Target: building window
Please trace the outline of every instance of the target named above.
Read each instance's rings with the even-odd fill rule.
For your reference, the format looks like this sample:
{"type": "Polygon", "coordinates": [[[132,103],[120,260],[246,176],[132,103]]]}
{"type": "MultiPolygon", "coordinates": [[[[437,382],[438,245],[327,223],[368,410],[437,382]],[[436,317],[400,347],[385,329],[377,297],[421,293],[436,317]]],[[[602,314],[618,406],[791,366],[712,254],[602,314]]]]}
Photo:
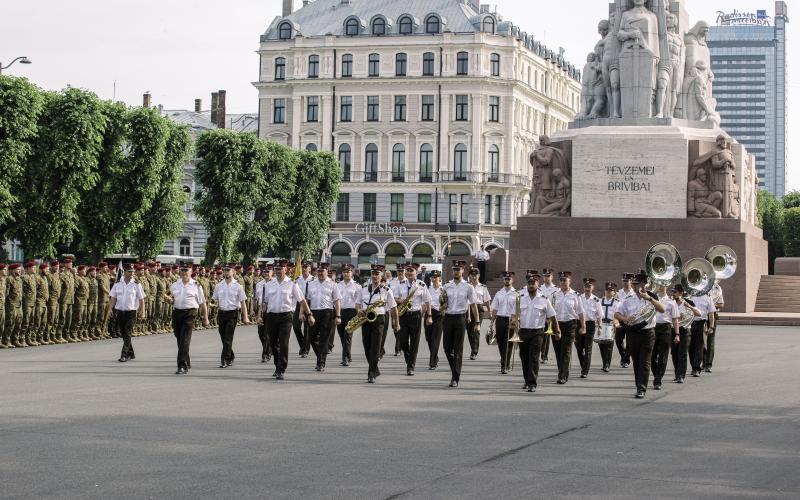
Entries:
{"type": "Polygon", "coordinates": [[[426,143],[420,147],[420,182],[432,182],[433,156],[433,148],[430,144],[426,143]]]}
{"type": "Polygon", "coordinates": [[[309,152],[317,152],[318,150],[318,149],[315,143],[310,143],[306,146],[305,150],[309,152]]]}
{"type": "Polygon", "coordinates": [[[368,69],[369,73],[368,73],[370,77],[378,77],[380,72],[380,58],[379,54],[374,53],[369,55],[368,64],[368,69]]]}
{"type": "Polygon", "coordinates": [[[435,116],[434,99],[436,98],[432,95],[423,95],[421,100],[422,104],[421,109],[421,121],[433,121],[435,116]]]}
{"type": "Polygon", "coordinates": [[[401,144],[395,144],[392,153],[392,178],[393,182],[401,182],[405,180],[405,147],[401,144]]]}
{"type": "Polygon", "coordinates": [[[390,222],[403,222],[404,200],[404,194],[393,193],[391,196],[391,205],[390,222]]]}
{"type": "Polygon", "coordinates": [[[488,16],[484,18],[483,23],[483,32],[494,34],[495,32],[495,19],[490,16],[488,16]]]}
{"type": "Polygon", "coordinates": [[[495,224],[502,224],[501,215],[502,217],[502,197],[499,195],[495,195],[495,213],[494,220],[495,224]]]}
{"type": "Polygon", "coordinates": [[[342,170],[342,181],[346,182],[350,182],[350,177],[352,162],[351,152],[351,148],[349,144],[342,144],[339,148],[339,160],[340,166],[342,170]]]}
{"type": "Polygon", "coordinates": [[[376,222],[376,193],[365,193],[363,196],[363,221],[368,222],[376,222]]]}
{"type": "Polygon", "coordinates": [[[430,194],[418,194],[418,222],[431,222],[431,207],[432,203],[430,194]]]}
{"type": "Polygon", "coordinates": [[[360,30],[360,24],[358,20],[359,19],[351,18],[346,21],[345,31],[347,36],[355,36],[359,34],[360,30]]]}
{"type": "Polygon", "coordinates": [[[492,208],[492,195],[485,195],[484,212],[484,223],[491,224],[492,208]]]}
{"type": "Polygon", "coordinates": [[[423,54],[423,76],[434,76],[435,68],[435,55],[431,52],[427,52],[423,54]]]}
{"type": "Polygon", "coordinates": [[[319,96],[308,96],[307,99],[307,122],[317,122],[318,120],[319,96]]]}
{"type": "Polygon", "coordinates": [[[489,149],[489,182],[499,182],[499,147],[496,145],[491,145],[489,149]]]}
{"type": "Polygon", "coordinates": [[[319,77],[319,55],[310,55],[308,59],[308,78],[315,78],[319,77]]]}
{"type": "Polygon", "coordinates": [[[337,203],[336,214],[336,220],[340,222],[345,222],[349,221],[349,193],[340,193],[337,203]]]}
{"type": "Polygon", "coordinates": [[[500,77],[500,55],[496,53],[491,53],[490,59],[491,75],[496,77],[500,77]]]}
{"type": "Polygon", "coordinates": [[[342,62],[341,77],[352,77],[353,65],[353,54],[344,54],[342,57],[342,62]]]}
{"type": "Polygon", "coordinates": [[[273,123],[277,124],[281,124],[285,123],[285,110],[286,102],[285,98],[278,98],[274,99],[273,118],[273,123]]]}
{"type": "Polygon", "coordinates": [[[455,146],[454,153],[454,180],[459,181],[466,181],[467,165],[467,148],[464,144],[460,143],[455,146]]]}
{"type": "Polygon", "coordinates": [[[386,34],[386,22],[383,18],[379,17],[373,20],[372,27],[372,34],[380,36],[386,34]]]}
{"type": "Polygon", "coordinates": [[[454,194],[449,194],[449,223],[454,224],[457,222],[458,210],[458,195],[454,194]]]}
{"type": "Polygon", "coordinates": [[[456,121],[467,121],[469,118],[469,95],[456,95],[456,115],[455,117],[456,121]]]}
{"type": "Polygon", "coordinates": [[[281,57],[275,59],[275,80],[285,80],[286,58],[281,57]]]}
{"type": "Polygon", "coordinates": [[[489,96],[489,122],[499,122],[500,102],[500,96],[489,96]]]}
{"type": "Polygon", "coordinates": [[[187,238],[182,238],[179,243],[179,255],[183,257],[187,257],[191,255],[191,241],[187,238]]]}
{"type": "Polygon", "coordinates": [[[461,223],[469,223],[469,194],[461,194],[461,210],[460,219],[461,223]]]}
{"type": "Polygon", "coordinates": [[[374,122],[379,121],[380,113],[380,100],[379,96],[367,96],[367,121],[374,122]]]}
{"type": "Polygon", "coordinates": [[[394,96],[394,121],[406,121],[407,117],[407,105],[406,96],[394,96]]]}
{"type": "Polygon", "coordinates": [[[279,38],[282,40],[286,40],[291,39],[292,30],[291,23],[286,22],[281,24],[279,30],[279,38]]]}
{"type": "Polygon", "coordinates": [[[340,102],[340,122],[352,122],[352,96],[342,96],[340,102]]]}
{"type": "Polygon", "coordinates": [[[399,33],[403,35],[413,34],[413,22],[411,18],[407,16],[405,16],[400,19],[399,24],[399,33]]]}
{"type": "Polygon", "coordinates": [[[397,53],[396,56],[396,76],[407,76],[407,53],[397,53]]]}
{"type": "Polygon", "coordinates": [[[431,15],[426,19],[425,24],[425,32],[428,34],[436,34],[440,33],[441,28],[441,24],[439,19],[436,15],[431,15]]]}
{"type": "Polygon", "coordinates": [[[469,57],[467,52],[461,51],[463,52],[458,52],[457,57],[457,75],[468,75],[469,57]]]}
{"type": "Polygon", "coordinates": [[[365,182],[377,182],[378,172],[378,147],[373,143],[371,143],[366,146],[365,153],[365,182]]]}

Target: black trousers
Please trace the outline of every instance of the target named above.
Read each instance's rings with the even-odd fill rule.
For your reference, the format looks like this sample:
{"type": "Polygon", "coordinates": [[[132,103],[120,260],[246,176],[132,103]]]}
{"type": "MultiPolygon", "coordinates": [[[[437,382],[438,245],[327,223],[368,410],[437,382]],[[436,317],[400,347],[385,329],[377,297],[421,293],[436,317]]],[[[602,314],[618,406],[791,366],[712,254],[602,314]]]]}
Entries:
{"type": "Polygon", "coordinates": [[[258,326],[257,329],[258,336],[262,346],[262,354],[261,352],[262,361],[267,360],[271,357],[272,351],[271,342],[269,338],[267,324],[267,318],[268,316],[265,310],[262,314],[262,323],[264,324],[258,326]]]}
{"type": "Polygon", "coordinates": [[[438,353],[441,345],[443,324],[444,315],[435,309],[431,309],[432,321],[432,325],[425,325],[425,336],[429,349],[430,356],[429,363],[429,367],[434,368],[438,367],[438,353]]]}
{"type": "Polygon", "coordinates": [[[631,362],[631,358],[627,348],[625,344],[626,342],[626,332],[627,328],[625,326],[621,326],[615,330],[615,342],[621,359],[620,362],[622,364],[628,364],[631,362]]]}
{"type": "Polygon", "coordinates": [[[300,304],[297,304],[292,321],[292,325],[296,339],[300,347],[299,354],[304,355],[309,353],[310,349],[310,337],[308,331],[308,322],[301,322],[299,317],[300,313],[300,304]]]}
{"type": "Polygon", "coordinates": [[[718,317],[718,313],[714,313],[715,319],[715,327],[712,333],[708,334],[708,332],[705,337],[705,344],[703,362],[703,368],[711,368],[713,364],[715,351],[715,343],[716,331],[719,319],[718,317]]]}
{"type": "Polygon", "coordinates": [[[575,338],[575,345],[577,354],[581,368],[581,375],[588,375],[591,366],[591,362],[593,346],[593,341],[596,329],[596,325],[595,321],[586,321],[586,330],[585,335],[577,334],[575,338]]]}
{"type": "Polygon", "coordinates": [[[407,369],[414,370],[417,356],[422,325],[422,315],[421,311],[407,311],[400,319],[400,329],[398,333],[400,348],[404,355],[407,369]]]}
{"type": "Polygon", "coordinates": [[[462,364],[463,348],[466,324],[466,314],[446,314],[443,323],[443,329],[442,333],[444,350],[451,370],[452,377],[456,382],[460,381],[460,377],[462,364]]]}
{"type": "Polygon", "coordinates": [[[626,338],[627,348],[630,354],[633,366],[637,391],[646,392],[649,381],[650,371],[650,365],[655,338],[655,334],[654,329],[647,329],[636,331],[628,329],[626,338]]]}
{"type": "Polygon", "coordinates": [[[356,309],[341,309],[341,324],[337,325],[337,330],[342,346],[342,360],[350,362],[352,361],[351,349],[352,347],[352,333],[348,333],[346,330],[347,323],[353,319],[357,314],[356,309]]]}
{"type": "MultiPolygon", "coordinates": [[[[388,334],[388,329],[391,322],[390,313],[387,312],[384,316],[384,324],[381,333],[381,341],[379,355],[382,359],[385,353],[385,345],[388,334]]],[[[395,341],[394,350],[395,354],[400,353],[399,339],[395,331],[395,341]]]]}
{"type": "Polygon", "coordinates": [[[544,329],[521,329],[519,334],[523,342],[519,344],[519,352],[525,384],[537,387],[538,374],[539,370],[539,358],[542,345],[544,338],[548,336],[544,334],[544,329]]]}
{"type": "Polygon", "coordinates": [[[317,365],[324,366],[326,363],[329,345],[329,340],[332,330],[331,326],[332,322],[335,324],[334,318],[335,314],[333,309],[325,309],[321,310],[311,310],[316,322],[309,329],[310,344],[317,358],[317,365]]]}
{"type": "Polygon", "coordinates": [[[375,321],[371,323],[367,322],[363,325],[361,330],[362,334],[362,341],[365,353],[368,363],[368,377],[378,377],[380,374],[378,363],[380,358],[381,344],[383,337],[384,326],[386,319],[386,315],[378,315],[375,321]]]}
{"type": "Polygon", "coordinates": [[[667,368],[671,345],[673,344],[674,330],[671,323],[661,323],[656,325],[655,330],[655,340],[651,360],[651,367],[654,385],[660,385],[667,368]]]}
{"type": "Polygon", "coordinates": [[[705,330],[707,321],[703,320],[698,320],[692,322],[691,329],[691,338],[689,346],[689,358],[692,369],[692,371],[701,371],[703,366],[704,344],[705,330]]]}
{"type": "MultiPolygon", "coordinates": [[[[550,349],[551,339],[554,336],[549,335],[545,335],[542,345],[541,352],[541,361],[547,361],[548,359],[550,349]]],[[[546,325],[545,329],[548,327],[546,325]]]]}
{"type": "Polygon", "coordinates": [[[672,361],[676,379],[681,378],[685,378],[687,369],[689,347],[692,335],[691,334],[691,330],[681,327],[679,333],[680,341],[678,344],[672,343],[671,346],[672,361]]]}
{"type": "Polygon", "coordinates": [[[277,371],[284,374],[288,365],[289,341],[291,335],[293,323],[293,315],[290,311],[285,313],[267,313],[265,322],[266,330],[266,334],[270,342],[275,366],[277,371]]]}
{"type": "Polygon", "coordinates": [[[500,355],[501,370],[510,367],[511,356],[513,349],[510,349],[508,341],[509,337],[510,317],[496,316],[495,325],[495,330],[497,342],[497,345],[500,355]]]}
{"type": "Polygon", "coordinates": [[[485,284],[486,282],[486,261],[484,260],[478,260],[478,267],[480,274],[480,283],[485,284]]]}
{"type": "Polygon", "coordinates": [[[220,310],[218,314],[218,330],[222,343],[221,364],[232,364],[235,357],[232,347],[236,325],[237,325],[240,310],[236,309],[237,310],[225,311],[220,310]]]}
{"type": "Polygon", "coordinates": [[[137,311],[127,311],[115,310],[116,328],[123,340],[123,345],[121,353],[121,357],[125,357],[131,359],[135,359],[135,354],[132,346],[131,335],[135,326],[137,311]]]}
{"type": "Polygon", "coordinates": [[[569,320],[571,321],[558,322],[561,333],[561,339],[557,341],[554,336],[553,341],[554,351],[556,355],[558,370],[558,379],[567,381],[569,376],[572,348],[578,328],[578,320],[569,320]]]}
{"type": "Polygon", "coordinates": [[[190,346],[193,328],[197,315],[197,309],[173,309],[172,316],[172,325],[174,336],[176,337],[178,349],[177,358],[177,368],[191,368],[190,355],[190,346]]]}

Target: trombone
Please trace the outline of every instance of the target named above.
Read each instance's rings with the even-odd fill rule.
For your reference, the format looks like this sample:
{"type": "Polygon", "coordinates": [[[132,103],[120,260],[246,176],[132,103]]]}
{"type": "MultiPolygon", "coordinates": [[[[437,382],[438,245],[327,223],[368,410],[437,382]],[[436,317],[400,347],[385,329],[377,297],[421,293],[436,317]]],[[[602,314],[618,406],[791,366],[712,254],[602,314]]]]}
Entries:
{"type": "Polygon", "coordinates": [[[509,322],[509,331],[507,345],[507,353],[509,346],[511,349],[509,366],[508,367],[509,371],[513,371],[515,360],[515,352],[519,343],[524,342],[519,336],[521,316],[521,295],[518,291],[515,301],[515,316],[516,326],[512,326],[512,322],[509,322]]]}

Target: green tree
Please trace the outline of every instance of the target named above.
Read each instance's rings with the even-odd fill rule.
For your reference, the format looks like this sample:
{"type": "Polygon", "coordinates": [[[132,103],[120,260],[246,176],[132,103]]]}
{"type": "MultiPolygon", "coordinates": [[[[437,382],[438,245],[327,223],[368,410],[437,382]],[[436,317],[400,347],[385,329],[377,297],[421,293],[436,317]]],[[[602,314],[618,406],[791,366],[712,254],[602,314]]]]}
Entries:
{"type": "Polygon", "coordinates": [[[783,239],[785,254],[788,257],[800,257],[800,207],[793,207],[785,210],[783,217],[783,239]]]}
{"type": "Polygon", "coordinates": [[[56,243],[71,241],[76,230],[78,218],[77,209],[83,195],[94,187],[98,180],[98,160],[103,148],[103,138],[107,121],[103,105],[92,92],[72,88],[68,88],[62,92],[46,94],[44,106],[38,122],[38,133],[32,144],[33,152],[25,170],[16,211],[18,216],[9,233],[21,241],[28,256],[54,257],[56,243]]]}
{"type": "Polygon", "coordinates": [[[794,190],[786,194],[783,198],[783,206],[787,209],[791,208],[800,207],[800,191],[794,190]]]}
{"type": "Polygon", "coordinates": [[[23,78],[0,76],[0,230],[4,231],[6,224],[13,219],[13,207],[17,200],[15,193],[20,193],[21,183],[27,160],[32,150],[31,146],[38,132],[38,120],[44,104],[44,96],[40,89],[23,78]]]}
{"type": "Polygon", "coordinates": [[[149,210],[138,229],[133,235],[130,248],[132,253],[141,259],[154,259],[163,248],[166,241],[175,237],[180,233],[185,217],[183,206],[188,200],[187,194],[183,191],[182,182],[184,166],[191,153],[192,147],[191,139],[186,127],[164,119],[167,125],[168,134],[163,168],[159,174],[159,183],[156,189],[156,195],[149,210]]]}
{"type": "Polygon", "coordinates": [[[235,245],[252,209],[254,197],[258,195],[257,188],[260,184],[261,168],[258,163],[265,160],[263,152],[257,145],[261,141],[252,134],[241,134],[225,129],[204,132],[198,136],[196,144],[197,156],[199,160],[195,172],[195,178],[202,187],[196,194],[195,212],[209,232],[209,238],[206,248],[206,262],[228,261],[237,255],[235,245]]]}
{"type": "Polygon", "coordinates": [[[757,211],[759,223],[763,231],[763,237],[768,243],[768,256],[770,273],[772,272],[775,258],[784,256],[783,241],[784,232],[783,228],[784,218],[784,208],[782,202],[772,195],[767,191],[762,190],[758,192],[757,211]]]}

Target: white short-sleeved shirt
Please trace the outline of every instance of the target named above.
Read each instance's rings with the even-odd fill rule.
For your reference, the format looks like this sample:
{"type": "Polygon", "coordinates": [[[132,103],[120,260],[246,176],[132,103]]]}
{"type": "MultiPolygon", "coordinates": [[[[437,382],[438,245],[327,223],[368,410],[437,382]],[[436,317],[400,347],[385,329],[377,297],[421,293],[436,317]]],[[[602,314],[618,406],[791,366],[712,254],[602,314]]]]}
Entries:
{"type": "Polygon", "coordinates": [[[557,315],[549,300],[539,293],[532,299],[529,293],[524,293],[521,298],[520,303],[520,315],[519,322],[521,329],[543,329],[547,319],[557,315]]]}
{"type": "Polygon", "coordinates": [[[134,311],[138,309],[140,300],[144,299],[145,295],[139,283],[133,277],[130,282],[126,283],[123,279],[114,284],[108,296],[116,298],[114,309],[120,311],[134,311]]]}
{"type": "Polygon", "coordinates": [[[578,320],[580,315],[585,313],[579,296],[575,291],[570,289],[565,293],[560,289],[555,292],[556,304],[555,306],[557,321],[567,321],[578,320]]]}
{"type": "Polygon", "coordinates": [[[431,304],[431,297],[423,281],[417,279],[415,283],[410,283],[407,281],[397,287],[395,293],[395,301],[404,301],[415,287],[417,287],[411,302],[411,307],[410,311],[417,312],[421,310],[423,304],[431,304]]]}
{"type": "Polygon", "coordinates": [[[665,313],[656,313],[656,324],[672,324],[674,318],[675,319],[680,318],[680,312],[677,304],[670,296],[659,296],[658,300],[665,306],[665,313]]]}
{"type": "Polygon", "coordinates": [[[504,317],[510,317],[515,314],[517,291],[512,287],[507,288],[503,286],[495,295],[491,304],[491,309],[495,311],[497,316],[504,317]]]}
{"type": "MultiPolygon", "coordinates": [[[[647,302],[645,299],[641,298],[635,294],[632,296],[627,298],[620,306],[618,310],[619,313],[625,316],[631,316],[641,309],[647,302]]],[[[651,329],[655,327],[656,321],[656,316],[654,315],[647,323],[643,329],[651,329]]],[[[633,324],[628,326],[634,326],[633,324]]]]}
{"type": "Polygon", "coordinates": [[[632,296],[635,296],[636,294],[635,290],[632,288],[628,291],[623,290],[625,289],[619,289],[617,292],[616,296],[620,303],[624,303],[626,299],[632,296]]]}
{"type": "Polygon", "coordinates": [[[263,292],[267,307],[266,309],[268,313],[276,314],[293,312],[297,303],[304,300],[304,295],[299,285],[284,275],[283,281],[280,281],[276,278],[266,282],[263,292]]]}
{"type": "Polygon", "coordinates": [[[266,302],[265,297],[266,299],[266,288],[268,283],[277,278],[271,278],[269,279],[263,279],[256,284],[254,292],[254,299],[257,304],[262,304],[266,302]]]}
{"type": "Polygon", "coordinates": [[[457,284],[453,281],[448,282],[444,287],[448,297],[448,309],[445,314],[465,314],[470,305],[479,303],[474,287],[467,282],[462,280],[457,284]]]}
{"type": "Polygon", "coordinates": [[[701,314],[695,317],[693,321],[704,321],[708,320],[708,315],[717,311],[717,310],[712,300],[709,295],[704,295],[699,297],[694,297],[692,300],[696,308],[700,310],[701,314]]]}
{"type": "Polygon", "coordinates": [[[599,322],[602,320],[603,316],[600,306],[600,299],[592,293],[587,299],[585,292],[579,295],[580,297],[584,312],[585,321],[590,321],[599,322]]]}
{"type": "Polygon", "coordinates": [[[336,283],[329,278],[324,281],[319,281],[319,279],[309,283],[308,292],[305,296],[307,301],[309,301],[309,307],[313,310],[325,310],[334,309],[336,301],[341,300],[339,289],[336,283]]]}
{"type": "Polygon", "coordinates": [[[247,298],[243,287],[233,278],[229,284],[224,279],[216,285],[213,292],[213,299],[218,302],[218,306],[220,311],[228,312],[240,309],[241,303],[247,298]]]}
{"type": "Polygon", "coordinates": [[[436,288],[432,285],[428,287],[428,293],[431,299],[430,303],[432,308],[437,311],[440,311],[440,299],[443,288],[442,286],[436,288]]]}
{"type": "Polygon", "coordinates": [[[190,279],[185,285],[181,279],[172,284],[170,288],[174,302],[172,306],[176,309],[196,309],[205,302],[205,298],[203,289],[195,280],[190,279]]]}
{"type": "Polygon", "coordinates": [[[549,300],[551,299],[551,296],[559,290],[559,287],[553,284],[550,285],[544,284],[540,286],[539,291],[543,296],[549,300]]]}
{"type": "Polygon", "coordinates": [[[614,315],[617,311],[620,304],[620,302],[615,296],[608,300],[604,295],[600,300],[601,318],[602,323],[613,323],[614,319],[614,315]]]}
{"type": "Polygon", "coordinates": [[[362,287],[361,296],[361,305],[362,309],[366,309],[376,302],[381,301],[385,302],[384,306],[375,309],[376,314],[381,315],[385,314],[389,310],[397,306],[392,290],[384,286],[378,286],[377,289],[373,289],[371,283],[369,285],[362,287]]]}
{"type": "Polygon", "coordinates": [[[351,280],[348,284],[344,281],[338,283],[339,292],[341,299],[341,309],[355,309],[357,304],[360,300],[362,285],[359,284],[351,280]]]}

